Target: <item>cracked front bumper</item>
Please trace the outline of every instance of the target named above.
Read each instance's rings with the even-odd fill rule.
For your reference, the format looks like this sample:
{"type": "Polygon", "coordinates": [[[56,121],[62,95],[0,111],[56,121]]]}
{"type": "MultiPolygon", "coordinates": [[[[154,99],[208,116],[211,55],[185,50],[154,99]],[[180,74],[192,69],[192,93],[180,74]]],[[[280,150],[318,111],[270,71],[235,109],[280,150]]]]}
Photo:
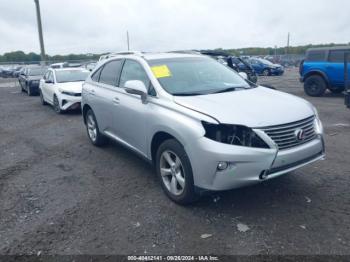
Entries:
{"type": "Polygon", "coordinates": [[[257,183],[285,174],[320,159],[324,158],[324,145],[322,136],[320,135],[313,140],[307,143],[292,148],[279,151],[275,148],[268,149],[254,148],[223,144],[204,137],[185,147],[191,161],[193,173],[194,183],[197,188],[208,190],[227,190],[257,183]],[[222,171],[217,170],[218,163],[223,161],[229,163],[228,168],[222,171]],[[261,179],[261,174],[266,172],[267,176],[265,179],[261,179]]]}

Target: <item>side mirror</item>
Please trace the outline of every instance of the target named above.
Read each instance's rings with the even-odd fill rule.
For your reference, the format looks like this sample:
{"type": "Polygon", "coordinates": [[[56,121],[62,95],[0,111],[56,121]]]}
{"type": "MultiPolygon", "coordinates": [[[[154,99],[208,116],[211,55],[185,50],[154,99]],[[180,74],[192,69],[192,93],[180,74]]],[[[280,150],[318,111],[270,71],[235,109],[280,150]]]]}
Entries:
{"type": "Polygon", "coordinates": [[[145,85],[142,81],[138,80],[130,80],[125,82],[124,87],[127,93],[138,95],[142,96],[141,97],[142,102],[145,102],[147,97],[147,89],[145,85]]]}
{"type": "Polygon", "coordinates": [[[248,75],[244,72],[239,72],[239,75],[246,80],[248,79],[248,75]]]}

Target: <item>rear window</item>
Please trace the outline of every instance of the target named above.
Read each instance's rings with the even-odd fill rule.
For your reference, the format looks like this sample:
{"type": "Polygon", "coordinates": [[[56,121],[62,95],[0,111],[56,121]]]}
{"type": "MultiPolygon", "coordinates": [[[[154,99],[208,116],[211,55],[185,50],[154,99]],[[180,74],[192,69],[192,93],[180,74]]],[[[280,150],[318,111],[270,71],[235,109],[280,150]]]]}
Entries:
{"type": "Polygon", "coordinates": [[[329,62],[339,63],[343,63],[344,61],[344,55],[345,51],[343,50],[332,50],[334,51],[330,51],[329,56],[329,62]]]}
{"type": "Polygon", "coordinates": [[[313,51],[308,51],[306,57],[305,61],[325,61],[326,55],[326,51],[322,50],[317,50],[313,51]]]}
{"type": "Polygon", "coordinates": [[[110,62],[106,63],[102,70],[99,78],[99,82],[110,85],[114,85],[115,87],[119,81],[119,76],[121,68],[122,68],[123,60],[114,60],[110,62]]]}

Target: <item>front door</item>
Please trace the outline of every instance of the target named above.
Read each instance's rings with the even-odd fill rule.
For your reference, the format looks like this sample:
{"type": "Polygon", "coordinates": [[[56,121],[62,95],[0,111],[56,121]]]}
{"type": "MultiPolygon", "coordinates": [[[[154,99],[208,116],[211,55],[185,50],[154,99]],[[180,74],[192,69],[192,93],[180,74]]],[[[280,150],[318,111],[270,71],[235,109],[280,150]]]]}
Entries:
{"type": "Polygon", "coordinates": [[[124,64],[121,74],[117,98],[120,104],[116,107],[114,121],[115,128],[120,138],[130,145],[140,153],[146,155],[147,153],[147,145],[146,141],[147,137],[147,120],[149,117],[149,112],[150,108],[149,104],[141,102],[141,96],[127,93],[124,88],[126,81],[133,80],[139,80],[143,82],[147,88],[150,86],[150,81],[141,64],[134,60],[127,59],[124,64]]]}

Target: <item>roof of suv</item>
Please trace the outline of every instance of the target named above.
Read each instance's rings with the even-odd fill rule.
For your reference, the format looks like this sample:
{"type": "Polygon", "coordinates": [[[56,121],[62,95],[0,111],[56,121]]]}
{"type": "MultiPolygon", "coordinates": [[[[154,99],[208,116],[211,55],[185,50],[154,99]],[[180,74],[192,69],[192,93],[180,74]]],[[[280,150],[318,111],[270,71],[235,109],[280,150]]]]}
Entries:
{"type": "Polygon", "coordinates": [[[161,59],[174,58],[203,57],[203,55],[194,53],[188,53],[182,52],[184,53],[168,52],[151,53],[143,52],[132,52],[128,53],[117,53],[109,55],[109,56],[107,59],[115,58],[119,56],[125,57],[126,56],[138,56],[143,58],[146,60],[152,60],[161,59]]]}
{"type": "Polygon", "coordinates": [[[307,52],[312,51],[320,51],[335,50],[342,50],[346,49],[345,50],[349,49],[350,51],[350,46],[335,46],[331,47],[323,47],[311,48],[307,49],[307,52]]]}

